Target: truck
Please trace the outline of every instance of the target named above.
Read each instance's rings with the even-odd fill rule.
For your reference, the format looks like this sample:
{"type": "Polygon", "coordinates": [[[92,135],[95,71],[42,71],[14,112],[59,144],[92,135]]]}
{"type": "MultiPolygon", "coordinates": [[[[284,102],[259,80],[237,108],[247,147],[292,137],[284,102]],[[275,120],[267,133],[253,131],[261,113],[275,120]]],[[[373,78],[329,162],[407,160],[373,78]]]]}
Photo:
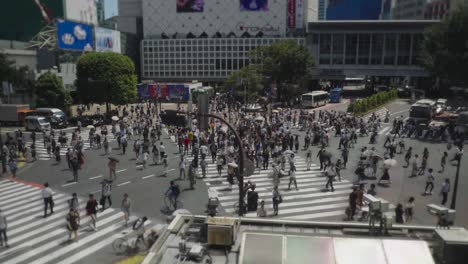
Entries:
{"type": "Polygon", "coordinates": [[[435,114],[435,102],[426,99],[424,100],[420,100],[418,101],[410,107],[409,118],[411,120],[416,124],[418,124],[423,123],[428,125],[432,120],[435,114]]]}
{"type": "Polygon", "coordinates": [[[29,105],[21,104],[0,104],[0,124],[3,125],[14,125],[23,126],[25,118],[29,112],[31,112],[34,110],[31,110],[29,105]]]}

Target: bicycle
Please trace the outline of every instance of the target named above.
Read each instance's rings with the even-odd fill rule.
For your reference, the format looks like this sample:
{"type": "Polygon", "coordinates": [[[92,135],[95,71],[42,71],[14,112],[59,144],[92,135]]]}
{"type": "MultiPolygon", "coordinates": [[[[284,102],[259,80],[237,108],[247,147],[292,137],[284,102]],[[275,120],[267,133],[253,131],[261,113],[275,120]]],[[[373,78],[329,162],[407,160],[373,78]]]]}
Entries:
{"type": "Polygon", "coordinates": [[[169,197],[169,195],[165,195],[164,200],[165,207],[160,211],[164,213],[165,214],[170,214],[176,210],[179,209],[183,208],[183,204],[181,200],[175,199],[175,200],[169,197]]]}
{"type": "Polygon", "coordinates": [[[113,241],[112,246],[114,251],[118,254],[126,254],[128,255],[140,253],[140,254],[144,254],[148,247],[145,236],[141,239],[137,240],[136,238],[131,240],[128,236],[129,232],[122,232],[123,235],[124,233],[124,237],[118,238],[113,241]]]}

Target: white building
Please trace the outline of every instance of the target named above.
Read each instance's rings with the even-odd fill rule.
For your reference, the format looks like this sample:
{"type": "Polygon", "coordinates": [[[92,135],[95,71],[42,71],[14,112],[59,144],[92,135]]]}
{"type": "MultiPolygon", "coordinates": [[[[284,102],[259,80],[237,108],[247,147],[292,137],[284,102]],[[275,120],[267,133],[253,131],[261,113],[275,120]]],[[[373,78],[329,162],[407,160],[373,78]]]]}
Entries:
{"type": "MultiPolygon", "coordinates": [[[[143,24],[143,32],[144,38],[141,45],[142,78],[147,80],[166,81],[189,81],[194,79],[202,81],[222,81],[231,73],[249,64],[249,51],[260,46],[287,39],[288,31],[288,25],[293,25],[297,29],[303,29],[305,24],[308,0],[296,0],[292,9],[287,0],[232,0],[228,1],[212,0],[190,0],[186,6],[178,6],[176,0],[143,0],[142,4],[143,24]],[[289,23],[288,18],[294,17],[293,23],[289,23]],[[288,17],[288,7],[290,13],[288,17]]],[[[304,45],[305,38],[291,38],[304,45]]]]}

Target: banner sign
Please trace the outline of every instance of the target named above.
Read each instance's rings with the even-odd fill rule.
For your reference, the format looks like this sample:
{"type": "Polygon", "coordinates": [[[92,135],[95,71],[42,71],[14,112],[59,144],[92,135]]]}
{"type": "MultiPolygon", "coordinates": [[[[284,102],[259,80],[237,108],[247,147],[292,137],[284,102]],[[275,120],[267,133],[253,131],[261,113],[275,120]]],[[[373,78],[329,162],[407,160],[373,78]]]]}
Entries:
{"type": "Polygon", "coordinates": [[[295,0],[296,4],[296,8],[295,13],[296,17],[295,18],[295,28],[298,29],[303,29],[304,25],[304,0],[295,0]]]}
{"type": "Polygon", "coordinates": [[[96,52],[112,52],[121,53],[121,49],[120,32],[118,31],[104,28],[96,27],[95,30],[96,52]]]}
{"type": "Polygon", "coordinates": [[[65,20],[57,19],[57,28],[58,46],[60,49],[82,51],[93,51],[94,49],[93,30],[93,26],[81,23],[65,20]]]}
{"type": "Polygon", "coordinates": [[[149,88],[150,87],[146,84],[139,84],[137,85],[138,89],[138,95],[140,99],[149,99],[151,98],[151,94],[149,88]]]}
{"type": "Polygon", "coordinates": [[[174,84],[158,83],[153,84],[138,84],[138,95],[140,99],[153,99],[157,98],[166,99],[179,100],[188,101],[190,94],[190,90],[188,85],[184,84],[174,84]]]}
{"type": "Polygon", "coordinates": [[[269,0],[240,0],[240,10],[243,11],[267,11],[269,10],[268,1],[269,0]]]}
{"type": "Polygon", "coordinates": [[[292,29],[296,27],[296,0],[288,0],[288,28],[292,29]]]}

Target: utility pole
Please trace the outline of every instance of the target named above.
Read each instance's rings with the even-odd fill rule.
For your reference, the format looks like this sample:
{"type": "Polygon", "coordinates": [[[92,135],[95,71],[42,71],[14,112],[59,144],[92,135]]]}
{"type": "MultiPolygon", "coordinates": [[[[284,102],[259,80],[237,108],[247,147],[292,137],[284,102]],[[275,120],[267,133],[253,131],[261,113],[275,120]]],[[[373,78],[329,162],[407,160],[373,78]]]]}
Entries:
{"type": "Polygon", "coordinates": [[[453,191],[451,204],[449,208],[455,210],[456,208],[456,203],[458,186],[459,176],[460,166],[461,164],[462,154],[458,154],[460,155],[458,158],[457,162],[457,166],[454,185],[453,191]]]}

